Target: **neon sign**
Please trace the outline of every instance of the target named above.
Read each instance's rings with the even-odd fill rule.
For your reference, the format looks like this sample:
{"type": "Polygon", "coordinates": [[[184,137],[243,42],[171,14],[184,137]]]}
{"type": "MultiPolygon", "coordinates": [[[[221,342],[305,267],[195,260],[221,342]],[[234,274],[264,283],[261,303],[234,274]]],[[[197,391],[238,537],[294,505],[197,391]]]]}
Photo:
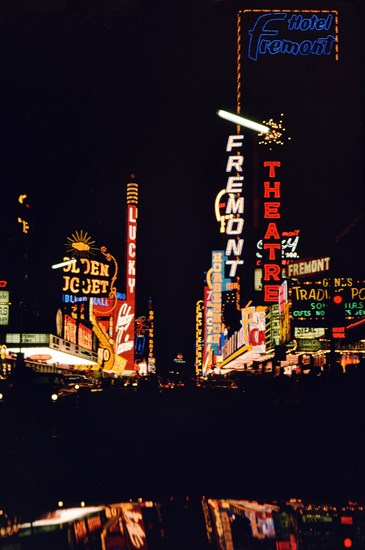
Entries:
{"type": "Polygon", "coordinates": [[[289,264],[286,269],[286,276],[290,278],[292,277],[307,276],[330,269],[330,257],[323,257],[323,258],[303,260],[298,262],[294,262],[289,264]]]}
{"type": "Polygon", "coordinates": [[[196,333],[195,344],[196,348],[195,359],[196,375],[202,375],[203,359],[203,317],[204,301],[200,300],[196,302],[196,333]]]}
{"type": "Polygon", "coordinates": [[[327,278],[317,281],[292,284],[290,289],[291,311],[292,320],[301,321],[322,321],[326,319],[326,312],[331,296],[338,294],[343,298],[343,314],[346,319],[353,319],[365,315],[365,281],[358,281],[351,278],[336,277],[332,279],[327,278]]]}
{"type": "Polygon", "coordinates": [[[242,316],[241,322],[242,322],[244,344],[257,353],[265,353],[266,348],[265,341],[265,328],[266,306],[249,306],[251,307],[242,308],[241,312],[242,316]]]}
{"type": "Polygon", "coordinates": [[[212,293],[211,297],[212,305],[212,329],[215,341],[219,340],[222,329],[222,288],[224,276],[224,255],[222,251],[212,251],[212,273],[211,277],[212,283],[212,293]]]}
{"type": "Polygon", "coordinates": [[[249,31],[248,57],[256,62],[260,55],[281,55],[306,56],[312,55],[319,56],[328,56],[337,51],[337,31],[338,25],[336,11],[317,14],[313,11],[306,11],[304,16],[297,11],[293,12],[288,11],[264,13],[258,17],[253,26],[249,31]],[[332,28],[336,34],[330,33],[332,28]]]}
{"type": "MultiPolygon", "coordinates": [[[[297,247],[299,242],[299,230],[296,230],[290,233],[294,233],[296,234],[285,239],[285,232],[282,233],[281,247],[282,251],[282,263],[283,265],[288,263],[288,260],[297,259],[300,257],[297,251],[297,247]]],[[[256,262],[257,267],[261,265],[263,241],[262,239],[257,242],[257,249],[256,256],[258,259],[256,262]]]]}
{"type": "Polygon", "coordinates": [[[123,303],[119,309],[115,330],[116,336],[116,354],[119,355],[133,349],[134,343],[133,339],[130,340],[130,327],[134,327],[133,326],[132,322],[134,318],[134,312],[132,312],[132,307],[127,304],[128,303],[123,303]]]}
{"type": "MultiPolygon", "coordinates": [[[[241,237],[244,225],[243,213],[244,215],[244,197],[241,196],[244,176],[238,174],[235,176],[229,176],[225,189],[219,192],[216,198],[215,205],[215,212],[217,220],[220,224],[220,231],[225,233],[228,238],[225,252],[226,258],[225,265],[230,266],[229,277],[235,277],[238,265],[245,263],[240,258],[242,254],[244,241],[241,237]],[[219,202],[224,194],[228,194],[228,201],[224,203],[225,213],[221,216],[220,209],[221,203],[219,202]]],[[[233,169],[238,173],[242,173],[244,158],[241,154],[228,156],[226,168],[226,173],[231,173],[233,169]]],[[[226,151],[231,153],[234,148],[241,147],[244,136],[240,135],[230,135],[227,142],[226,151]]]]}
{"type": "Polygon", "coordinates": [[[212,296],[212,290],[209,286],[210,280],[204,288],[204,309],[205,313],[204,324],[204,361],[205,363],[211,356],[212,358],[213,350],[218,350],[219,342],[219,335],[214,336],[213,331],[213,319],[212,296]]]}
{"type": "Polygon", "coordinates": [[[281,238],[278,226],[278,222],[281,218],[280,210],[280,201],[281,195],[280,180],[270,181],[276,177],[276,172],[281,166],[281,161],[263,161],[264,168],[268,168],[268,176],[269,180],[264,180],[264,196],[265,202],[263,203],[264,213],[264,219],[268,221],[263,240],[263,252],[266,256],[263,260],[263,290],[264,294],[263,299],[265,303],[270,302],[278,302],[279,291],[281,280],[281,238]]]}
{"type": "Polygon", "coordinates": [[[152,306],[152,302],[150,299],[149,304],[149,327],[148,332],[149,336],[148,347],[149,348],[148,359],[149,366],[152,367],[152,365],[154,365],[154,332],[154,311],[152,306]]]}
{"type": "Polygon", "coordinates": [[[135,175],[131,174],[131,180],[127,185],[127,202],[126,225],[126,281],[127,285],[126,292],[126,303],[121,306],[115,325],[116,354],[118,355],[122,353],[127,362],[127,370],[135,370],[135,350],[134,343],[135,321],[136,280],[136,261],[137,239],[138,201],[138,185],[134,180],[135,175]]]}
{"type": "MultiPolygon", "coordinates": [[[[94,260],[90,260],[87,258],[79,258],[76,263],[71,263],[63,268],[64,276],[63,275],[64,284],[62,291],[66,293],[90,295],[95,295],[106,294],[109,290],[110,283],[109,276],[109,265],[94,260]],[[82,277],[86,275],[86,279],[82,277]]],[[[64,256],[64,261],[71,259],[64,256]]]]}

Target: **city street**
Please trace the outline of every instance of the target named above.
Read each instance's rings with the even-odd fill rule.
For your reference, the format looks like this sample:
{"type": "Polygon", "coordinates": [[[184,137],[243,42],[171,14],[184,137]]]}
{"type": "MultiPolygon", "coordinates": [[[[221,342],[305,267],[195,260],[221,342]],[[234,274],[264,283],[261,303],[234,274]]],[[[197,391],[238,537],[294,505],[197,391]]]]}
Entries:
{"type": "Polygon", "coordinates": [[[31,513],[38,509],[51,508],[60,500],[71,506],[82,502],[95,503],[144,498],[160,499],[172,496],[211,496],[221,498],[311,498],[318,501],[364,500],[364,442],[363,437],[364,407],[360,396],[364,382],[358,373],[334,378],[267,380],[261,377],[247,385],[245,392],[227,390],[189,389],[173,389],[163,393],[138,391],[131,393],[112,387],[99,392],[85,392],[77,398],[41,405],[33,401],[30,395],[1,406],[1,469],[3,473],[1,507],[31,513]]]}

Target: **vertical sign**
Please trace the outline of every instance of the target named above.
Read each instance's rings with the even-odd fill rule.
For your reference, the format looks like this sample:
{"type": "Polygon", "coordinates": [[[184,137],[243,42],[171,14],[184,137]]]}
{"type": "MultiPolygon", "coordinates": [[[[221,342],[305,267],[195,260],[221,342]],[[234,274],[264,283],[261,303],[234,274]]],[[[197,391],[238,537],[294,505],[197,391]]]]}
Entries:
{"type": "Polygon", "coordinates": [[[211,292],[212,300],[212,327],[213,343],[212,343],[215,355],[219,355],[219,347],[222,329],[222,294],[224,275],[224,255],[223,251],[215,250],[217,251],[212,251],[212,267],[211,274],[212,294],[211,292]]]}
{"type": "Polygon", "coordinates": [[[211,279],[210,281],[211,273],[211,268],[207,274],[207,284],[204,288],[204,344],[203,375],[206,375],[208,371],[212,368],[214,360],[213,346],[214,342],[213,331],[213,319],[212,296],[211,279]]]}
{"type": "Polygon", "coordinates": [[[149,335],[148,342],[148,373],[155,373],[155,369],[154,346],[154,311],[152,303],[152,299],[150,297],[149,302],[149,320],[148,337],[149,335]]]}
{"type": "Polygon", "coordinates": [[[263,252],[263,299],[264,303],[278,303],[279,294],[279,290],[281,282],[281,234],[279,229],[281,216],[280,210],[281,188],[281,183],[278,178],[278,172],[281,166],[281,162],[269,160],[263,163],[266,178],[264,182],[263,197],[264,197],[263,210],[264,223],[263,252]]]}
{"type": "Polygon", "coordinates": [[[290,307],[288,293],[288,283],[285,279],[280,286],[279,293],[279,303],[278,301],[279,309],[279,343],[284,344],[290,341],[291,337],[290,316],[290,307]]]}
{"type": "Polygon", "coordinates": [[[203,367],[203,345],[204,341],[203,334],[203,317],[204,301],[199,299],[196,303],[196,336],[195,341],[196,339],[195,348],[195,370],[196,376],[201,376],[203,367]]]}
{"type": "Polygon", "coordinates": [[[241,259],[244,241],[242,235],[244,224],[244,197],[242,196],[244,176],[242,175],[244,159],[239,150],[235,151],[236,148],[241,148],[244,136],[240,135],[230,135],[227,142],[226,151],[233,154],[229,154],[226,166],[226,172],[228,176],[226,187],[217,194],[215,201],[215,212],[216,218],[220,225],[220,232],[225,233],[227,237],[225,265],[229,268],[228,277],[236,277],[237,267],[245,262],[241,259]],[[225,194],[228,198],[224,201],[222,201],[225,194]],[[222,214],[222,206],[224,209],[224,214],[222,214]]]}
{"type": "MultiPolygon", "coordinates": [[[[119,309],[116,322],[115,329],[116,355],[120,355],[127,361],[125,370],[134,370],[135,358],[134,342],[135,308],[136,274],[136,255],[138,204],[138,184],[132,180],[127,186],[127,207],[126,230],[126,300],[119,309]]],[[[134,175],[131,175],[131,179],[134,180],[134,175]]]]}

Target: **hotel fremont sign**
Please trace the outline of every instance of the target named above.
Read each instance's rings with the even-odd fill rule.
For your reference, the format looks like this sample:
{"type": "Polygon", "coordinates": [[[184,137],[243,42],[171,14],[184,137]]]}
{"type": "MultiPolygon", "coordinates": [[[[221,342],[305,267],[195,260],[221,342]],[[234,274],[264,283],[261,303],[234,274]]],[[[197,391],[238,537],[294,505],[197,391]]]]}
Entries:
{"type": "Polygon", "coordinates": [[[248,33],[248,58],[256,62],[260,56],[276,56],[280,55],[293,56],[334,56],[337,60],[338,54],[338,11],[330,10],[284,10],[280,11],[260,10],[242,10],[246,20],[248,15],[251,24],[248,33]],[[257,16],[261,11],[261,15],[257,16]]]}

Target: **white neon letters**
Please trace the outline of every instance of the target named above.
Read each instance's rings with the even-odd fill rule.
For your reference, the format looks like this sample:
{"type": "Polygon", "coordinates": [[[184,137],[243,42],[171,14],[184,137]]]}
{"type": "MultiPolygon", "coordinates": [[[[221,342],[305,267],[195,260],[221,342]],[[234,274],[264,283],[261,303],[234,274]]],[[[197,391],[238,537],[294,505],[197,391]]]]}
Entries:
{"type": "MultiPolygon", "coordinates": [[[[241,195],[243,186],[244,176],[236,174],[235,176],[229,175],[225,191],[229,196],[226,206],[225,214],[224,218],[225,222],[225,232],[228,237],[225,254],[227,258],[226,265],[230,266],[229,277],[235,277],[238,265],[245,263],[240,258],[242,253],[244,240],[239,238],[242,233],[244,225],[244,197],[241,195]]],[[[229,173],[234,169],[238,172],[243,172],[244,157],[239,154],[229,156],[227,161],[226,172],[229,173]]],[[[244,135],[232,135],[228,137],[226,152],[231,152],[233,148],[240,148],[244,139],[244,135]]]]}

